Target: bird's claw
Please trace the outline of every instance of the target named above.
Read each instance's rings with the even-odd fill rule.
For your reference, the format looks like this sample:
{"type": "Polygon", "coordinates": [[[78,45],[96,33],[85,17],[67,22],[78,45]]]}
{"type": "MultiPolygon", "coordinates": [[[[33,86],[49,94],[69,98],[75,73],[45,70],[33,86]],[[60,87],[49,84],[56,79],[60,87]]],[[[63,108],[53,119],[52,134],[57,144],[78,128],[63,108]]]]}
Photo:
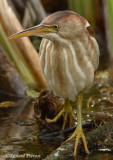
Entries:
{"type": "Polygon", "coordinates": [[[88,155],[89,153],[89,151],[87,145],[86,139],[84,134],[82,128],[77,128],[74,132],[71,137],[67,139],[64,143],[65,143],[71,140],[76,137],[75,145],[74,150],[73,157],[77,156],[76,155],[77,147],[78,147],[79,139],[81,138],[83,142],[85,151],[88,155]]]}
{"type": "Polygon", "coordinates": [[[71,108],[67,108],[63,107],[63,108],[58,114],[55,118],[51,119],[46,118],[47,123],[53,123],[57,122],[58,119],[62,116],[63,116],[63,120],[62,131],[64,129],[66,125],[67,119],[69,119],[69,127],[71,127],[72,123],[72,108],[70,107],[71,108]]]}

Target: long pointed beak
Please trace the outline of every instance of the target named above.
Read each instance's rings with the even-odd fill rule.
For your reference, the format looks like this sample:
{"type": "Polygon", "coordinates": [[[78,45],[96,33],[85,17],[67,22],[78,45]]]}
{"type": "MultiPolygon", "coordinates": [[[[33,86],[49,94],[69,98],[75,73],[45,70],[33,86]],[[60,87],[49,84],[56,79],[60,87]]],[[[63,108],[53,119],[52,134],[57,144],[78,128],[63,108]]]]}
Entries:
{"type": "Polygon", "coordinates": [[[10,36],[9,39],[14,39],[20,37],[31,36],[35,35],[43,37],[43,35],[53,32],[55,32],[55,30],[53,30],[51,26],[42,24],[35,26],[24,30],[20,32],[18,32],[10,36]]]}

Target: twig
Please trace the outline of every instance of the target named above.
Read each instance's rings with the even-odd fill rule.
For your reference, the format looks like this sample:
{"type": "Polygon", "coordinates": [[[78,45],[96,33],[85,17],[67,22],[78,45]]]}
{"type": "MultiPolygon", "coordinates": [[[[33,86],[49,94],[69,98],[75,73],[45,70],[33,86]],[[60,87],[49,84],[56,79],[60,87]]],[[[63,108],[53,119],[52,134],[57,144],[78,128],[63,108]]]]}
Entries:
{"type": "Polygon", "coordinates": [[[83,114],[87,114],[92,116],[101,118],[105,119],[109,119],[113,120],[113,116],[108,113],[100,112],[96,112],[92,111],[94,112],[88,111],[82,111],[83,114]]]}
{"type": "MultiPolygon", "coordinates": [[[[44,135],[45,136],[40,136],[39,139],[45,140],[43,139],[50,140],[48,139],[58,138],[56,137],[63,134],[67,134],[73,132],[76,128],[76,126],[73,127],[62,131],[60,131],[56,132],[44,135]]],[[[94,121],[93,123],[91,123],[83,124],[82,126],[83,130],[85,128],[94,127],[95,125],[94,121]]]]}

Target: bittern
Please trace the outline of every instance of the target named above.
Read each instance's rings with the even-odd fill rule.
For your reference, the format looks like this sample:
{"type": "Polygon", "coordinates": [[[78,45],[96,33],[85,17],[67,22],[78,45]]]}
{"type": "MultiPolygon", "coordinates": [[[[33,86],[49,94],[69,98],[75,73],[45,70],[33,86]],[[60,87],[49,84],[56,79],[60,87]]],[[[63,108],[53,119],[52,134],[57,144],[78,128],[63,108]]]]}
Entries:
{"type": "Polygon", "coordinates": [[[40,62],[41,68],[45,77],[50,88],[56,96],[65,98],[65,104],[63,108],[59,113],[54,119],[47,119],[47,123],[56,122],[63,114],[64,118],[63,125],[64,130],[67,119],[69,117],[69,126],[71,126],[72,120],[72,108],[70,104],[70,100],[73,101],[77,100],[77,128],[72,135],[68,140],[70,140],[75,137],[76,137],[75,147],[74,152],[75,157],[79,139],[81,138],[84,144],[85,152],[89,153],[86,140],[82,128],[82,118],[81,114],[82,102],[83,97],[82,96],[82,92],[84,92],[91,88],[94,78],[94,73],[98,67],[99,61],[99,48],[96,40],[94,36],[94,31],[92,27],[85,18],[82,17],[78,14],[74,12],[70,11],[59,11],[52,14],[45,18],[41,23],[41,24],[28,29],[22,31],[10,36],[10,40],[11,39],[19,37],[37,35],[35,36],[43,37],[40,47],[40,62]]]}

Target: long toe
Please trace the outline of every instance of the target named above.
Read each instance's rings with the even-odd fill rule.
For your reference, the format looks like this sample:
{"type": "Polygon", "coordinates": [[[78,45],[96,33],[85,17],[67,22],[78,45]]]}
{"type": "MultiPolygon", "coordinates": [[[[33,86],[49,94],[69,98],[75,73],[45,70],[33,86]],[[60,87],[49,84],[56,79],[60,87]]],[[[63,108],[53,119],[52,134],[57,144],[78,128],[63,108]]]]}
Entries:
{"type": "Polygon", "coordinates": [[[71,137],[67,139],[64,143],[65,143],[71,140],[76,137],[75,145],[74,150],[73,156],[75,157],[76,155],[78,145],[80,137],[82,139],[84,146],[85,152],[89,154],[89,151],[87,145],[86,139],[82,129],[81,128],[77,128],[74,132],[71,137]]]}
{"type": "Polygon", "coordinates": [[[66,125],[67,119],[67,113],[68,112],[64,113],[63,124],[62,129],[63,131],[66,125]]]}
{"type": "Polygon", "coordinates": [[[63,107],[63,109],[59,112],[55,118],[51,119],[46,119],[47,123],[53,123],[57,122],[60,117],[63,116],[63,120],[62,131],[64,129],[67,123],[68,120],[69,124],[69,127],[71,127],[72,123],[72,108],[70,107],[65,108],[67,107],[63,107]]]}
{"type": "Polygon", "coordinates": [[[74,150],[73,156],[75,157],[76,155],[76,153],[79,141],[80,137],[82,139],[84,146],[85,152],[89,154],[89,151],[87,145],[86,139],[82,129],[76,129],[75,134],[76,138],[74,150]]]}
{"type": "Polygon", "coordinates": [[[86,153],[89,154],[89,149],[88,151],[87,142],[84,134],[83,132],[81,139],[82,137],[83,145],[84,143],[84,148],[86,153]]]}
{"type": "Polygon", "coordinates": [[[57,121],[64,113],[65,112],[64,107],[57,115],[55,118],[51,119],[46,118],[47,123],[53,123],[57,122],[57,121]]]}

